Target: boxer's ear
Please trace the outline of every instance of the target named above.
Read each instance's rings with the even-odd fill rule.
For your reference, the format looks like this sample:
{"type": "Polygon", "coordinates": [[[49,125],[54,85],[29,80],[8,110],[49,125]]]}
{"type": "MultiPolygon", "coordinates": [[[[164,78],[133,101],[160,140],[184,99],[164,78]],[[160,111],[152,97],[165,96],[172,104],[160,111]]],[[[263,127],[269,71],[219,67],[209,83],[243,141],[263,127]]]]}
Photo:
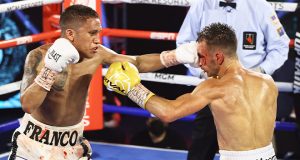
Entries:
{"type": "Polygon", "coordinates": [[[67,39],[69,39],[72,43],[74,41],[75,33],[76,32],[72,29],[69,29],[65,30],[65,35],[67,39]]]}
{"type": "Polygon", "coordinates": [[[219,51],[215,54],[215,55],[217,62],[217,64],[222,65],[224,61],[224,56],[223,52],[219,51]]]}

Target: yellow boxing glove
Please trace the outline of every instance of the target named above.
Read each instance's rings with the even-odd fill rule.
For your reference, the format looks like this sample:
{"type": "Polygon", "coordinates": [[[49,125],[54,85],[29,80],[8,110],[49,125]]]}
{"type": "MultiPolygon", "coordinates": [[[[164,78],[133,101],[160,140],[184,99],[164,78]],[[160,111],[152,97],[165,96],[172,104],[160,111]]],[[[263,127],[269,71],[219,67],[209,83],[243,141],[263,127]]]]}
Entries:
{"type": "Polygon", "coordinates": [[[141,80],[137,68],[132,64],[128,62],[116,62],[111,64],[108,70],[106,75],[104,77],[104,85],[108,88],[106,89],[112,90],[118,93],[123,95],[127,95],[130,99],[136,103],[141,107],[145,109],[145,105],[149,98],[153,96],[154,94],[146,88],[140,83],[141,80]]]}
{"type": "Polygon", "coordinates": [[[108,88],[106,89],[112,90],[118,93],[123,95],[127,95],[129,91],[133,89],[134,86],[140,83],[140,79],[138,70],[137,69],[134,65],[128,62],[116,62],[111,64],[104,78],[104,85],[108,88]]]}

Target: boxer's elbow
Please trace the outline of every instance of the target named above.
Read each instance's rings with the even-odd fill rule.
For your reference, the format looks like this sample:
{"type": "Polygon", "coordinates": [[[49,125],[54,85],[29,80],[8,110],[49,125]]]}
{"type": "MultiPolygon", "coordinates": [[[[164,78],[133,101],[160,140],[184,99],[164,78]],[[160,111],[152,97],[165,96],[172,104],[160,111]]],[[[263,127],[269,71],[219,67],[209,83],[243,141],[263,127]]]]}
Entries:
{"type": "Polygon", "coordinates": [[[23,111],[27,113],[31,113],[33,112],[42,105],[48,92],[46,92],[46,90],[42,88],[42,91],[44,92],[40,92],[41,88],[40,90],[41,86],[38,90],[28,89],[22,92],[21,93],[20,100],[22,107],[23,111]]]}
{"type": "Polygon", "coordinates": [[[31,114],[33,112],[31,111],[30,110],[28,107],[24,107],[22,106],[23,111],[26,113],[31,114]]]}
{"type": "Polygon", "coordinates": [[[30,104],[29,104],[24,96],[21,96],[20,100],[23,111],[27,113],[31,114],[32,110],[30,110],[30,104]]]}
{"type": "Polygon", "coordinates": [[[29,109],[31,108],[27,105],[23,103],[22,104],[22,110],[26,113],[31,114],[32,112],[33,111],[29,109]]]}
{"type": "Polygon", "coordinates": [[[168,116],[164,116],[160,118],[161,120],[162,121],[166,123],[170,123],[174,121],[174,119],[172,117],[168,116]]]}
{"type": "Polygon", "coordinates": [[[30,114],[35,110],[33,109],[38,107],[34,107],[37,105],[35,103],[34,105],[34,100],[31,99],[33,98],[29,98],[25,96],[21,96],[20,100],[23,111],[30,114]]]}
{"type": "Polygon", "coordinates": [[[174,111],[165,111],[161,113],[160,113],[158,117],[162,120],[161,121],[168,123],[172,122],[176,120],[176,115],[175,117],[174,111]]]}

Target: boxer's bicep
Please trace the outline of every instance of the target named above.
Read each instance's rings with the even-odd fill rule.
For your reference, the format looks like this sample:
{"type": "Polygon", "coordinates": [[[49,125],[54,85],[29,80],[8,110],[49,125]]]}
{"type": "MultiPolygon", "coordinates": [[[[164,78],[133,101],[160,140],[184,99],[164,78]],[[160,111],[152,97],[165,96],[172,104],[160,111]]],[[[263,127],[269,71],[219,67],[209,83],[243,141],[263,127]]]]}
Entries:
{"type": "Polygon", "coordinates": [[[151,53],[153,54],[146,54],[138,56],[137,55],[136,61],[136,65],[140,73],[141,72],[151,72],[159,70],[165,68],[165,67],[161,62],[160,58],[160,54],[156,53],[151,53]]]}
{"type": "Polygon", "coordinates": [[[187,93],[189,94],[185,94],[179,97],[175,100],[175,104],[174,104],[176,108],[177,112],[180,112],[177,114],[183,114],[183,116],[186,116],[194,113],[202,109],[207,105],[210,103],[210,99],[204,95],[198,95],[191,93],[187,93]]]}
{"type": "Polygon", "coordinates": [[[125,55],[119,54],[116,52],[108,48],[105,48],[107,47],[101,45],[99,48],[99,56],[98,56],[100,59],[101,63],[105,65],[109,65],[115,62],[124,62],[126,61],[131,63],[135,65],[136,65],[136,57],[134,56],[125,55]]]}
{"type": "Polygon", "coordinates": [[[134,56],[130,56],[118,54],[106,54],[105,58],[103,58],[103,64],[108,65],[109,65],[115,62],[129,62],[135,65],[137,65],[136,62],[136,57],[134,56]]]}
{"type": "Polygon", "coordinates": [[[146,109],[156,116],[160,118],[162,120],[166,122],[171,122],[178,119],[182,118],[186,116],[194,113],[205,107],[205,105],[208,101],[203,98],[201,103],[198,97],[189,93],[181,96],[174,100],[169,100],[158,96],[154,96],[149,99],[146,104],[146,109]]]}
{"type": "Polygon", "coordinates": [[[34,81],[34,80],[38,73],[37,68],[40,63],[43,59],[43,57],[39,50],[33,50],[27,55],[24,67],[24,71],[22,79],[21,88],[21,93],[23,93],[34,81]]]}

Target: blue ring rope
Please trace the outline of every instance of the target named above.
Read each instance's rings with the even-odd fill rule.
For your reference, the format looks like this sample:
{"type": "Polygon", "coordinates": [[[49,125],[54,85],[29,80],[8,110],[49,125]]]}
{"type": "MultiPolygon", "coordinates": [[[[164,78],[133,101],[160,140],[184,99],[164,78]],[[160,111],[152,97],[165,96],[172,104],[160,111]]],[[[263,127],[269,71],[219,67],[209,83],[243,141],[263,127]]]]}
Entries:
{"type": "MultiPolygon", "coordinates": [[[[118,113],[128,115],[144,117],[151,117],[150,112],[147,111],[136,107],[120,106],[122,107],[114,106],[116,105],[103,104],[103,109],[105,113],[118,113]]],[[[276,121],[276,128],[275,126],[276,131],[295,131],[297,130],[297,126],[296,123],[290,122],[280,122],[276,121]]],[[[6,132],[17,128],[19,127],[19,119],[2,124],[0,124],[0,133],[6,132]]],[[[180,119],[180,121],[191,121],[195,119],[195,115],[190,115],[180,119]]]]}

